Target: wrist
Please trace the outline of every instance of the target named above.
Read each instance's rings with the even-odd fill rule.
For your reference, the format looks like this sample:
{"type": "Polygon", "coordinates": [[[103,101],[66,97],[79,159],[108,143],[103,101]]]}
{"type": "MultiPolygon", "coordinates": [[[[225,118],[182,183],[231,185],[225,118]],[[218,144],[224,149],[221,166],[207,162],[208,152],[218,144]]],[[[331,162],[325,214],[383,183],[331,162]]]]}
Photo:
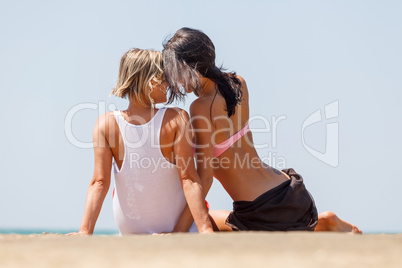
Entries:
{"type": "Polygon", "coordinates": [[[91,232],[86,229],[82,229],[80,228],[78,232],[79,234],[84,235],[92,235],[93,232],[91,232]]]}
{"type": "Polygon", "coordinates": [[[213,228],[206,228],[204,229],[199,231],[200,234],[214,233],[213,228]]]}
{"type": "Polygon", "coordinates": [[[201,234],[202,233],[212,233],[214,232],[213,229],[212,225],[208,224],[202,224],[204,225],[200,228],[198,228],[198,232],[201,234]]]}

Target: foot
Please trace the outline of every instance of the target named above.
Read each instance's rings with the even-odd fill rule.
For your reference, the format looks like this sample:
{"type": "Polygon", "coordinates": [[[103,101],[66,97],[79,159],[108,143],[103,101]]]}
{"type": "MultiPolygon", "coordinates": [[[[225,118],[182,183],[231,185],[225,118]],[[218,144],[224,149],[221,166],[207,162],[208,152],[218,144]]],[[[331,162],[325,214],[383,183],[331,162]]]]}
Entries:
{"type": "Polygon", "coordinates": [[[328,211],[326,212],[320,213],[318,216],[318,223],[316,227],[315,231],[326,231],[343,232],[347,232],[351,233],[362,234],[362,232],[359,228],[354,225],[347,222],[339,218],[335,213],[328,211]]]}

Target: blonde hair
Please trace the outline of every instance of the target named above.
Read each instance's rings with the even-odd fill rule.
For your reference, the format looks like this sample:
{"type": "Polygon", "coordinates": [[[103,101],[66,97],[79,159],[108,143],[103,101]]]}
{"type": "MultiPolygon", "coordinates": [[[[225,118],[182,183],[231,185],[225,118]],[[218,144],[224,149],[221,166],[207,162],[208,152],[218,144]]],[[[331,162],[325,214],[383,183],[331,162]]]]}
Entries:
{"type": "Polygon", "coordinates": [[[116,85],[110,94],[118,97],[125,98],[128,96],[129,100],[134,100],[145,106],[153,103],[151,96],[150,98],[149,84],[152,80],[156,82],[161,83],[163,79],[162,53],[158,51],[138,49],[139,48],[133,48],[126,52],[121,59],[120,63],[118,80],[116,85]]]}

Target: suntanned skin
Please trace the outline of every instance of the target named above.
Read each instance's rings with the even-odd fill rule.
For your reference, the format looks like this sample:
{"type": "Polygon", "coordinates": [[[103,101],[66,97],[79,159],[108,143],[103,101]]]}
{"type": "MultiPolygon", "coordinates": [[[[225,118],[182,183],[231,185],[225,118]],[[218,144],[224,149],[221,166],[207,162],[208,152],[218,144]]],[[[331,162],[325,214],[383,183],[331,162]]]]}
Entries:
{"type": "MultiPolygon", "coordinates": [[[[178,169],[181,182],[188,205],[186,209],[191,211],[198,229],[200,233],[210,233],[214,231],[205,205],[201,181],[197,173],[193,160],[193,155],[191,143],[182,133],[187,133],[192,134],[191,126],[187,112],[177,108],[168,108],[165,114],[162,124],[160,139],[161,149],[162,153],[168,161],[176,165],[178,169]]],[[[121,167],[124,159],[124,144],[118,126],[114,117],[113,112],[108,112],[98,118],[93,134],[95,161],[94,173],[89,187],[86,201],[84,214],[80,229],[78,233],[72,233],[68,235],[85,235],[92,234],[104,200],[110,186],[111,178],[112,158],[114,157],[119,168],[121,167]]],[[[123,118],[131,124],[143,124],[150,121],[159,109],[153,108],[151,104],[145,106],[130,99],[128,110],[122,111],[123,118]]],[[[160,85],[152,82],[150,86],[152,90],[151,96],[155,103],[161,103],[166,102],[166,84],[165,82],[160,85]]]]}
{"type": "MultiPolygon", "coordinates": [[[[234,201],[252,201],[262,194],[279,185],[290,178],[283,172],[267,165],[260,160],[253,143],[252,133],[249,132],[223,153],[213,162],[213,146],[226,140],[239,131],[249,122],[249,95],[246,83],[242,77],[236,76],[241,81],[242,101],[237,107],[234,114],[228,119],[225,100],[217,91],[216,85],[213,81],[201,76],[201,90],[197,92],[198,98],[190,105],[190,112],[195,133],[197,169],[199,175],[203,183],[205,197],[212,185],[213,177],[217,178],[234,201]],[[246,162],[243,166],[239,165],[239,159],[246,162]]],[[[362,233],[357,227],[340,219],[332,212],[319,213],[319,219],[316,231],[337,231],[362,233]]],[[[230,211],[211,211],[210,215],[213,221],[215,230],[226,231],[232,230],[224,223],[230,211]]],[[[190,212],[186,209],[178,223],[184,228],[189,228],[192,222],[190,212]]]]}
{"type": "MultiPolygon", "coordinates": [[[[213,177],[217,178],[234,201],[252,201],[262,194],[289,179],[287,175],[265,164],[261,161],[253,144],[252,132],[249,132],[216,159],[223,161],[219,164],[198,165],[198,171],[203,183],[204,191],[208,192],[211,186],[213,177]],[[239,165],[239,160],[245,164],[243,166],[239,165]]],[[[235,114],[228,120],[225,100],[220,94],[216,94],[216,84],[207,78],[202,78],[202,89],[199,93],[199,98],[194,101],[190,107],[190,112],[195,132],[197,148],[196,151],[197,163],[203,163],[208,161],[213,158],[213,146],[226,140],[239,131],[248,123],[249,117],[249,101],[248,90],[245,82],[239,75],[238,77],[242,83],[241,90],[243,94],[241,104],[236,106],[235,114]],[[210,127],[210,131],[198,131],[201,130],[206,130],[210,127]],[[207,120],[196,118],[206,118],[207,120]]]]}

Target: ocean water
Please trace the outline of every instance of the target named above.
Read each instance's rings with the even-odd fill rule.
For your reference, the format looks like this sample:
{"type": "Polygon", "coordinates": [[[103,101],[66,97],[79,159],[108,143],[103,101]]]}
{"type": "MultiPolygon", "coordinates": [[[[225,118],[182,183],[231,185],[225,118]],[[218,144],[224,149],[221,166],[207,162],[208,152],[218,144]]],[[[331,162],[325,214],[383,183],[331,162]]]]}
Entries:
{"type": "MultiPolygon", "coordinates": [[[[61,234],[65,234],[74,232],[78,232],[77,231],[76,229],[69,229],[60,230],[54,229],[0,229],[0,234],[21,234],[25,235],[30,234],[41,234],[46,233],[61,234]]],[[[95,230],[93,235],[119,235],[119,232],[116,230],[95,230]]]]}
{"type": "MultiPolygon", "coordinates": [[[[73,229],[70,230],[66,229],[62,230],[52,229],[0,229],[0,234],[19,234],[23,235],[34,234],[41,234],[46,233],[51,234],[49,233],[58,234],[65,234],[73,232],[77,232],[77,230],[73,229]]],[[[95,230],[93,235],[119,235],[119,232],[116,230],[95,230]]],[[[395,234],[402,233],[397,231],[393,232],[373,231],[364,231],[363,229],[363,234],[395,234]]]]}

